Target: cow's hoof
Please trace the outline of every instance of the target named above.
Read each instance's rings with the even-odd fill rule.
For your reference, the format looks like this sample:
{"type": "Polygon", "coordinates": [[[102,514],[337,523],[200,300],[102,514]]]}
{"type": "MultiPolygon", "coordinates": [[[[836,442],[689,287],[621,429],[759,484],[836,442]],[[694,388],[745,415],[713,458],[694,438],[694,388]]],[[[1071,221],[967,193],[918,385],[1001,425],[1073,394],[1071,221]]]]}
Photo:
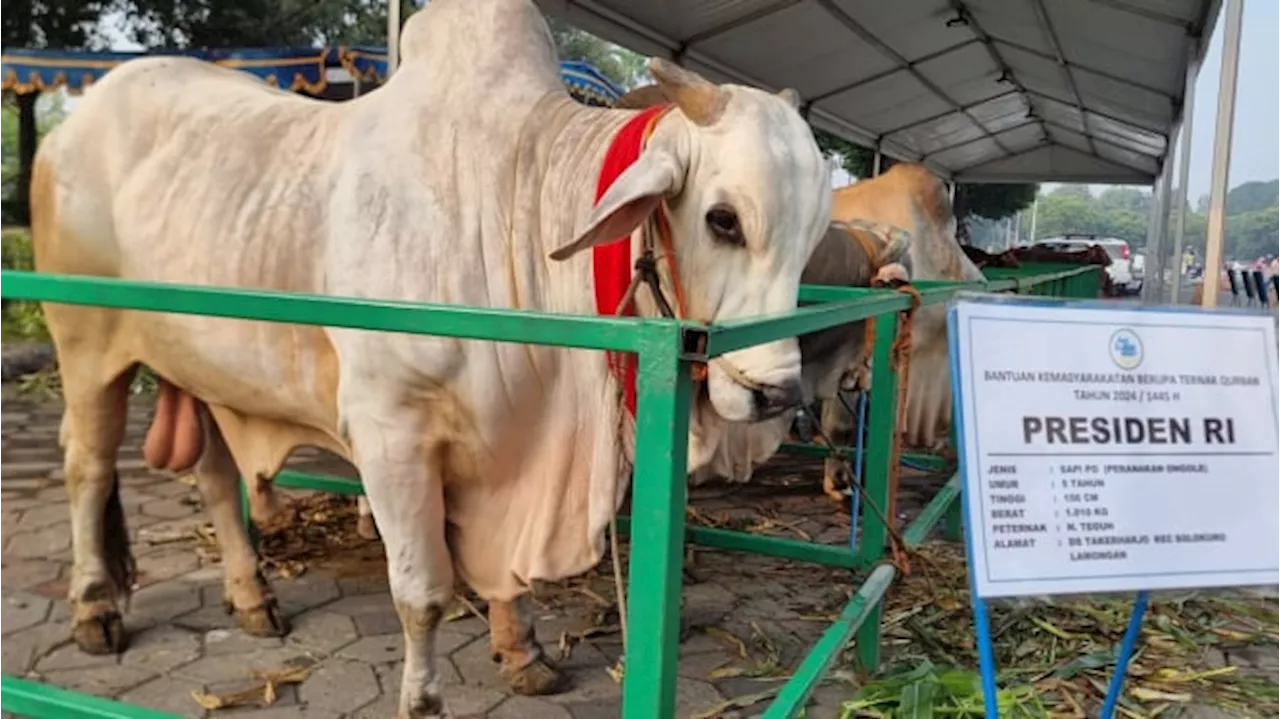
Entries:
{"type": "Polygon", "coordinates": [[[522,667],[514,668],[505,665],[501,667],[500,673],[511,689],[518,694],[532,696],[553,694],[561,691],[565,677],[546,657],[540,657],[522,667]]]}
{"type": "Polygon", "coordinates": [[[247,634],[257,637],[282,637],[288,634],[291,628],[288,622],[280,612],[275,599],[268,599],[261,605],[248,609],[234,609],[234,615],[238,626],[247,634]]]}
{"type": "Polygon", "coordinates": [[[424,694],[413,701],[406,707],[402,705],[397,714],[397,719],[452,719],[452,716],[440,695],[424,694]]]}
{"type": "Polygon", "coordinates": [[[367,540],[377,540],[380,536],[372,515],[359,515],[356,529],[358,536],[367,540]]]}
{"type": "Polygon", "coordinates": [[[120,613],[113,609],[92,617],[77,621],[72,630],[72,638],[81,651],[93,655],[118,654],[126,648],[127,638],[120,613]]]}

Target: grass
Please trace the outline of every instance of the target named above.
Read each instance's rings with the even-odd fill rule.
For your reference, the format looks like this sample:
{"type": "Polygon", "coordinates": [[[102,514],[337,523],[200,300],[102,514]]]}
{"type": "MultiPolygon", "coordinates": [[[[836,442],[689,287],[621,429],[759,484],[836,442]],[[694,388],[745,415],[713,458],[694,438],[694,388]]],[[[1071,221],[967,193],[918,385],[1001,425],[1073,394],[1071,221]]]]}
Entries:
{"type": "MultiPolygon", "coordinates": [[[[19,300],[5,300],[0,325],[0,340],[5,342],[18,341],[49,341],[49,335],[38,302],[19,300]]],[[[0,262],[4,269],[30,271],[34,270],[34,260],[30,236],[26,228],[9,228],[0,233],[0,262]]]]}
{"type": "MultiPolygon", "coordinates": [[[[984,700],[979,673],[952,667],[940,667],[927,660],[914,667],[867,683],[842,707],[842,719],[854,717],[903,717],[920,718],[937,716],[958,717],[982,717],[984,713],[984,700]]],[[[1000,690],[997,696],[1000,716],[1017,719],[1049,716],[1048,710],[1037,694],[1035,687],[1025,684],[1000,690]]]]}
{"type": "MultiPolygon", "coordinates": [[[[1276,716],[1279,711],[1274,670],[1264,671],[1228,660],[1233,652],[1277,653],[1277,602],[1229,592],[1204,591],[1156,594],[1146,616],[1118,714],[1132,719],[1174,715],[1193,705],[1216,707],[1243,716],[1276,716]]],[[[845,703],[845,717],[982,716],[982,704],[973,623],[961,546],[939,543],[927,546],[928,563],[889,592],[884,618],[884,637],[893,665],[882,673],[860,683],[857,693],[845,703]]],[[[1001,717],[1095,717],[1115,668],[1116,652],[1132,611],[1132,596],[1059,597],[1051,602],[992,603],[990,614],[999,674],[1001,717]]]]}

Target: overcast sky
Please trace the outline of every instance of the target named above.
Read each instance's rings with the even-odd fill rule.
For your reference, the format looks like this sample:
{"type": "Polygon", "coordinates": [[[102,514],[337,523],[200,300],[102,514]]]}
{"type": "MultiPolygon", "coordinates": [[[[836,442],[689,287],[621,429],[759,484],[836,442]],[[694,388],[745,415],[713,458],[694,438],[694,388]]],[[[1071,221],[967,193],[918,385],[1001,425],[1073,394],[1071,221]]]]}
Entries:
{"type": "MultiPolygon", "coordinates": [[[[1277,61],[1277,46],[1280,36],[1280,3],[1276,0],[1245,0],[1229,187],[1253,180],[1266,181],[1280,177],[1280,65],[1277,61]]],[[[1193,122],[1192,160],[1188,185],[1191,203],[1208,192],[1225,22],[1220,17],[1196,85],[1196,103],[1193,122]]],[[[121,50],[141,49],[119,37],[120,16],[104,19],[103,28],[111,39],[112,49],[121,50]]],[[[837,185],[846,184],[850,179],[842,172],[837,172],[837,185]]]]}
{"type": "MultiPolygon", "coordinates": [[[[1275,0],[1245,0],[1229,185],[1234,186],[1250,180],[1267,181],[1280,177],[1280,65],[1277,61],[1277,45],[1280,38],[1280,4],[1275,0]]],[[[1196,85],[1196,102],[1193,124],[1189,195],[1193,203],[1209,189],[1225,19],[1220,17],[1196,85]]]]}

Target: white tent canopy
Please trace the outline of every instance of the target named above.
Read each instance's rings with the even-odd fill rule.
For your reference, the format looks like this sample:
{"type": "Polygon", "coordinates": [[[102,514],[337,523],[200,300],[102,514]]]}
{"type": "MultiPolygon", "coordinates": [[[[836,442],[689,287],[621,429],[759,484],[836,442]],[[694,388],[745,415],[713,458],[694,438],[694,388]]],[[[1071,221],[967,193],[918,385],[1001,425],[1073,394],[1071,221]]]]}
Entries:
{"type": "Polygon", "coordinates": [[[962,182],[1055,182],[1152,184],[1161,173],[1182,115],[1188,68],[1197,66],[1211,36],[1221,0],[638,0],[536,0],[543,10],[587,31],[639,52],[670,58],[713,79],[775,89],[791,86],[801,94],[804,111],[814,125],[898,159],[921,161],[945,177],[962,182]]]}

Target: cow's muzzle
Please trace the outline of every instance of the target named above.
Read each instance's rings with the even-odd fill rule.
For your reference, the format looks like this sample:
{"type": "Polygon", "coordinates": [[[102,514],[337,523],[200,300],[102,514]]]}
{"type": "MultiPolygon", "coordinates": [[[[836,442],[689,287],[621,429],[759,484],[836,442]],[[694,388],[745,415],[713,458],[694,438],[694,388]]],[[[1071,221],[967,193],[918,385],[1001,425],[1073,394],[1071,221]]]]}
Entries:
{"type": "Polygon", "coordinates": [[[754,409],[753,413],[758,420],[767,420],[775,417],[802,404],[803,400],[802,386],[799,380],[789,380],[779,385],[758,385],[752,389],[752,397],[754,409]]]}

